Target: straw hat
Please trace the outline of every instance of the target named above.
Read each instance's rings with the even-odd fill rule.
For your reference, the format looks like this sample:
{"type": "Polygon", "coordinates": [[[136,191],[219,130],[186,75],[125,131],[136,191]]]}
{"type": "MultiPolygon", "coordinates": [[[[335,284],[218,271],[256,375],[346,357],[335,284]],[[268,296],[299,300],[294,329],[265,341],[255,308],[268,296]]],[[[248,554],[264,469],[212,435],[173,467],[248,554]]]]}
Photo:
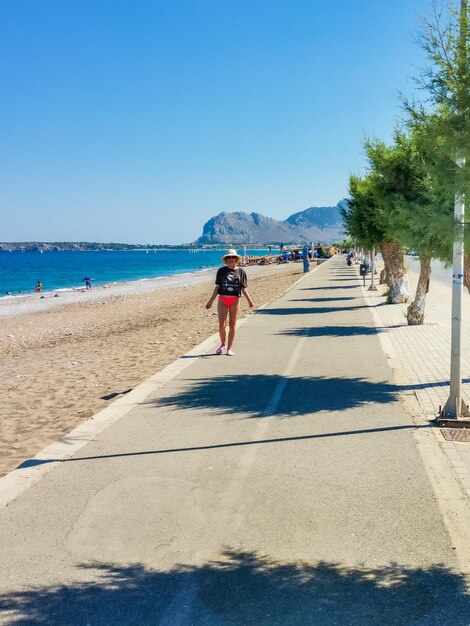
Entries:
{"type": "Polygon", "coordinates": [[[224,264],[226,261],[226,257],[231,256],[237,257],[237,261],[239,262],[243,259],[242,258],[237,252],[235,249],[229,249],[221,258],[221,260],[224,264]]]}

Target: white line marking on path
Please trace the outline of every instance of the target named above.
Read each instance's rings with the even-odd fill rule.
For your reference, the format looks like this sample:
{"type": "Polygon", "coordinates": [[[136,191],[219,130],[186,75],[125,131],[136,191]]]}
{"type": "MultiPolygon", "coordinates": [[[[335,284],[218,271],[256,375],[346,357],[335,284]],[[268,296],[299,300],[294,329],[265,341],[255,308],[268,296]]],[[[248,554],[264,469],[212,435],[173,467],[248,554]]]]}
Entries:
{"type": "MultiPolygon", "coordinates": [[[[232,529],[240,526],[243,515],[238,504],[246,479],[256,459],[258,446],[254,445],[245,448],[239,459],[238,467],[232,476],[232,480],[225,490],[220,503],[221,518],[218,523],[218,528],[209,528],[205,540],[200,543],[203,545],[212,545],[214,550],[218,549],[223,542],[223,535],[225,525],[229,522],[232,529]]],[[[305,329],[296,345],[267,405],[253,430],[251,441],[261,440],[267,430],[281,400],[288,381],[287,377],[291,375],[306,341],[309,329],[305,329]]],[[[183,579],[159,626],[181,626],[188,622],[197,593],[199,587],[191,574],[183,579]]],[[[208,552],[207,547],[203,552],[196,552],[196,561],[202,560],[208,552]]]]}

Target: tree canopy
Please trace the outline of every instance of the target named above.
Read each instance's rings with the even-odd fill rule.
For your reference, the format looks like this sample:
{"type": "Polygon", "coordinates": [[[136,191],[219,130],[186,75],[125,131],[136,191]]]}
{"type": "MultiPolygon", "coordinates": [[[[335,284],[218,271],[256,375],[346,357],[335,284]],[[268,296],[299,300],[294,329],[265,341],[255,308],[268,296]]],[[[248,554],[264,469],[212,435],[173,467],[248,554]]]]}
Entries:
{"type": "Polygon", "coordinates": [[[438,178],[430,175],[425,156],[413,135],[397,130],[394,135],[393,146],[387,146],[381,141],[366,141],[366,151],[372,171],[374,172],[377,201],[383,207],[382,212],[386,214],[389,235],[406,247],[416,250],[422,257],[449,260],[452,252],[453,196],[448,187],[438,178]]]}

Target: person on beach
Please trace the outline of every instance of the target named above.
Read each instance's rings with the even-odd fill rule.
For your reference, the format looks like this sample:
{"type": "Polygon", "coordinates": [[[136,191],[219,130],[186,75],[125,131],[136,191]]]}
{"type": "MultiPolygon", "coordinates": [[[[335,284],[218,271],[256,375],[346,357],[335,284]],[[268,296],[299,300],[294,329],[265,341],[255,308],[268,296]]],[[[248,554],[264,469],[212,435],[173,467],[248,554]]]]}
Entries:
{"type": "Polygon", "coordinates": [[[85,282],[85,289],[88,290],[92,288],[91,282],[92,278],[88,276],[86,276],[81,280],[85,282]]]}
{"type": "Polygon", "coordinates": [[[39,279],[34,289],[35,292],[37,293],[41,292],[42,288],[42,283],[39,279]]]}
{"type": "Polygon", "coordinates": [[[220,260],[225,264],[217,271],[214,290],[212,295],[206,305],[206,309],[210,309],[218,294],[218,300],[217,309],[219,325],[220,345],[215,352],[220,355],[225,353],[228,356],[234,356],[232,348],[235,336],[236,322],[241,294],[243,293],[247,300],[250,308],[254,308],[254,304],[249,295],[247,289],[247,276],[244,270],[237,266],[242,258],[235,249],[230,249],[226,253],[220,260]],[[226,346],[226,331],[227,317],[229,324],[228,342],[226,346]]]}

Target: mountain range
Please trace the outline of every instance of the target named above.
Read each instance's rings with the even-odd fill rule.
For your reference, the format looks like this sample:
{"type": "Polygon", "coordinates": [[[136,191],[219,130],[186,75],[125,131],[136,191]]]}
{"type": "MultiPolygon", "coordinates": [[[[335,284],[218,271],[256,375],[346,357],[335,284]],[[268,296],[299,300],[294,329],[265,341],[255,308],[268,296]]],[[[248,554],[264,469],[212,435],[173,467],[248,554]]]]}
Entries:
{"type": "MultiPolygon", "coordinates": [[[[341,200],[336,206],[324,207],[311,207],[303,211],[292,214],[285,220],[277,220],[257,213],[231,212],[222,212],[212,218],[204,224],[202,234],[196,241],[174,247],[187,248],[207,244],[217,245],[238,244],[301,244],[312,241],[326,244],[341,241],[345,236],[340,210],[345,200],[341,200]]],[[[0,242],[0,252],[9,251],[40,251],[38,252],[69,250],[83,251],[92,250],[133,250],[165,248],[164,244],[143,244],[72,242],[48,242],[32,241],[30,242],[0,242]]]]}
{"type": "Polygon", "coordinates": [[[332,243],[344,239],[344,228],[339,210],[345,201],[341,200],[336,206],[324,207],[311,207],[303,211],[291,215],[285,220],[277,220],[257,213],[231,212],[233,213],[222,212],[212,218],[204,225],[202,234],[196,241],[196,245],[211,244],[277,244],[300,243],[314,241],[320,243],[332,243]]]}

